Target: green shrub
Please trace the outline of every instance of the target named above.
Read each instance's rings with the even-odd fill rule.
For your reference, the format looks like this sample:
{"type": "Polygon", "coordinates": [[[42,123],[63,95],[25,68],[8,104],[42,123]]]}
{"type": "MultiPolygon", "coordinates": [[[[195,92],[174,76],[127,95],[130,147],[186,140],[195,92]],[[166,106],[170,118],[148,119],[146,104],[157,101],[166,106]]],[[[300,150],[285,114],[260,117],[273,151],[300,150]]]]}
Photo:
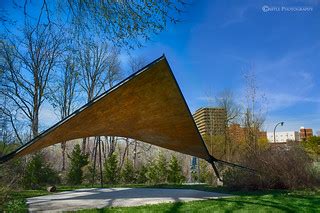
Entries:
{"type": "Polygon", "coordinates": [[[148,170],[146,166],[142,165],[136,172],[137,176],[136,179],[136,183],[143,184],[147,183],[148,179],[146,175],[147,175],[148,170]]]}
{"type": "Polygon", "coordinates": [[[119,180],[118,173],[118,163],[117,156],[114,152],[110,157],[107,158],[104,164],[104,166],[105,182],[109,184],[114,184],[118,183],[118,178],[119,180]]]}
{"type": "Polygon", "coordinates": [[[185,179],[185,178],[182,173],[182,168],[177,159],[173,154],[169,163],[168,178],[168,182],[173,183],[182,183],[185,179]]]}
{"type": "Polygon", "coordinates": [[[127,160],[126,161],[126,162],[123,169],[122,168],[121,176],[123,183],[134,183],[136,179],[135,171],[133,165],[131,161],[127,160]]]}
{"type": "Polygon", "coordinates": [[[98,168],[96,167],[94,171],[94,167],[92,161],[91,163],[83,167],[83,182],[91,184],[95,184],[97,181],[99,177],[100,179],[99,166],[98,168]],[[94,177],[94,182],[93,179],[93,175],[94,177]]]}
{"type": "Polygon", "coordinates": [[[307,152],[311,156],[315,159],[319,159],[320,155],[320,136],[313,136],[309,138],[308,139],[308,140],[302,142],[303,146],[307,152]]]}
{"type": "Polygon", "coordinates": [[[39,152],[39,153],[34,154],[32,158],[28,163],[26,167],[26,170],[23,179],[23,184],[26,188],[30,188],[35,189],[48,184],[55,184],[59,182],[59,178],[57,172],[47,163],[45,161],[43,154],[39,152]]]}
{"type": "Polygon", "coordinates": [[[148,182],[153,184],[166,183],[167,181],[168,175],[167,162],[165,156],[160,152],[156,160],[157,161],[152,161],[148,166],[148,170],[146,176],[148,180],[148,182]]]}
{"type": "Polygon", "coordinates": [[[88,155],[84,154],[82,154],[81,149],[79,144],[76,144],[71,154],[72,155],[67,157],[70,159],[70,164],[71,164],[67,175],[68,183],[72,184],[73,185],[78,185],[82,183],[83,177],[83,173],[82,168],[88,164],[88,155]]]}
{"type": "Polygon", "coordinates": [[[201,161],[199,158],[200,174],[200,178],[199,182],[204,183],[206,183],[211,185],[215,185],[217,179],[213,173],[213,169],[211,165],[206,161],[201,159],[201,161]]]}
{"type": "Polygon", "coordinates": [[[167,182],[168,174],[167,161],[164,155],[160,152],[159,154],[156,163],[157,161],[156,168],[157,166],[157,171],[160,181],[160,183],[165,183],[167,182]]]}
{"type": "Polygon", "coordinates": [[[155,184],[160,183],[160,177],[159,177],[156,163],[150,162],[147,167],[147,171],[146,175],[147,181],[148,183],[155,184]]]}

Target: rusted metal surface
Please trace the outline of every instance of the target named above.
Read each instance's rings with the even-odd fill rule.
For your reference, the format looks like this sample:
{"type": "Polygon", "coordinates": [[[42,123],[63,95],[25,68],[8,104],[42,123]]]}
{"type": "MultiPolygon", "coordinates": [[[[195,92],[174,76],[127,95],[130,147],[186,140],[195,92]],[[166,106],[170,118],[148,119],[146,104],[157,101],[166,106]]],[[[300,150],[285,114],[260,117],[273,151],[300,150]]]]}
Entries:
{"type": "Polygon", "coordinates": [[[83,107],[64,120],[58,123],[25,145],[14,152],[0,159],[0,163],[6,161],[12,158],[23,156],[57,143],[74,139],[92,136],[118,136],[136,139],[151,144],[168,149],[198,157],[206,160],[210,160],[210,156],[206,147],[197,129],[191,114],[165,57],[163,56],[135,74],[122,82],[118,85],[83,107]]]}

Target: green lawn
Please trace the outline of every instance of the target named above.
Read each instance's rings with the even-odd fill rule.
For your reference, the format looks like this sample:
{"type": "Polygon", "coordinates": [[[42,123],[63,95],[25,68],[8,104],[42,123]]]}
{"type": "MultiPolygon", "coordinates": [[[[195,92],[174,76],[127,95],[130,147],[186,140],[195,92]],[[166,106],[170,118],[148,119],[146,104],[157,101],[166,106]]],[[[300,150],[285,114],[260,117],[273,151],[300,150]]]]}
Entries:
{"type": "MultiPolygon", "coordinates": [[[[256,191],[252,192],[244,191],[230,191],[224,188],[215,188],[205,185],[195,185],[191,186],[179,185],[159,185],[155,186],[133,185],[118,185],[118,187],[131,187],[176,188],[186,188],[228,193],[230,193],[237,196],[234,197],[203,201],[183,202],[165,204],[141,206],[139,207],[94,209],[80,211],[83,212],[214,212],[227,212],[236,211],[245,212],[249,211],[276,212],[320,212],[320,190],[308,191],[277,191],[273,190],[269,191],[256,191]]],[[[10,201],[4,204],[0,204],[0,211],[5,210],[11,212],[25,212],[28,210],[24,199],[30,197],[50,194],[44,190],[26,190],[13,192],[9,194],[10,201]]],[[[78,186],[74,187],[66,186],[59,186],[57,191],[64,191],[79,188],[84,188],[89,186],[78,186]]]]}
{"type": "Polygon", "coordinates": [[[150,205],[135,207],[107,208],[101,209],[83,210],[80,212],[154,212],[229,212],[320,212],[320,191],[298,191],[294,192],[282,191],[266,191],[264,192],[234,192],[238,195],[234,197],[202,201],[182,202],[166,204],[150,205]]]}

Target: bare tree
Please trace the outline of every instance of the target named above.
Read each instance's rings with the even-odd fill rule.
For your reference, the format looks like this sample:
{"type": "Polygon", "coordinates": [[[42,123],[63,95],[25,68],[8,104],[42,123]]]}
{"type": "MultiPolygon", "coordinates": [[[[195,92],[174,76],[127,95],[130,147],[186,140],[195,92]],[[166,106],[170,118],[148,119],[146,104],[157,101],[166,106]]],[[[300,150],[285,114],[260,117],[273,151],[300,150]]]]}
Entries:
{"type": "Polygon", "coordinates": [[[232,156],[235,144],[232,143],[229,133],[228,128],[231,123],[237,122],[238,119],[241,113],[241,110],[239,105],[235,102],[234,97],[232,92],[228,90],[225,90],[221,92],[215,97],[215,101],[217,105],[217,106],[225,110],[226,114],[226,118],[224,124],[223,130],[224,140],[224,145],[223,152],[226,160],[229,161],[232,156]]]}
{"type": "MultiPolygon", "coordinates": [[[[119,51],[111,47],[106,43],[97,44],[88,42],[84,42],[79,48],[79,63],[80,81],[80,85],[85,92],[86,96],[87,102],[91,101],[93,98],[100,94],[108,88],[113,86],[114,82],[118,80],[120,75],[120,63],[118,57],[119,51]]],[[[86,151],[86,147],[87,139],[83,139],[82,150],[84,152],[86,151]]]]}
{"type": "MultiPolygon", "coordinates": [[[[50,1],[44,0],[35,2],[27,0],[19,1],[12,0],[14,7],[24,18],[33,16],[36,11],[40,10],[40,14],[42,21],[50,24],[63,25],[68,26],[74,32],[72,37],[89,37],[93,35],[103,40],[107,40],[111,41],[113,45],[120,47],[129,48],[141,47],[143,41],[150,40],[152,35],[156,35],[165,29],[169,23],[175,24],[180,22],[181,16],[186,10],[188,3],[182,0],[172,0],[162,1],[144,0],[128,1],[124,0],[116,1],[68,0],[50,1]]],[[[4,8],[0,18],[5,28],[13,22],[19,22],[23,17],[10,16],[4,12],[9,8],[4,8]]],[[[34,18],[36,22],[41,22],[34,18]]]]}
{"type": "Polygon", "coordinates": [[[254,154],[258,151],[259,134],[265,119],[265,110],[264,106],[266,101],[264,94],[260,94],[258,89],[257,82],[257,78],[253,69],[244,74],[245,84],[246,82],[245,110],[243,118],[243,125],[245,129],[245,140],[246,144],[247,152],[254,154]]]}
{"type": "Polygon", "coordinates": [[[107,84],[110,88],[116,80],[119,80],[120,64],[118,58],[119,51],[111,47],[106,43],[97,44],[86,42],[79,46],[79,63],[80,81],[80,85],[85,92],[86,92],[87,102],[91,101],[95,97],[105,91],[107,84]]]}
{"type": "Polygon", "coordinates": [[[105,158],[107,158],[111,156],[116,150],[117,144],[118,144],[118,140],[117,137],[113,136],[105,136],[106,143],[105,147],[106,145],[105,152],[105,158]]]}
{"type": "MultiPolygon", "coordinates": [[[[67,117],[74,109],[76,93],[76,90],[79,74],[76,69],[75,60],[71,54],[67,54],[61,65],[61,73],[57,74],[55,82],[50,89],[51,90],[49,98],[50,102],[54,108],[54,109],[58,109],[59,115],[61,120],[67,117]]],[[[65,161],[66,141],[61,142],[62,156],[62,170],[65,170],[65,161]]]]}
{"type": "Polygon", "coordinates": [[[76,69],[75,60],[71,55],[67,55],[65,59],[63,60],[61,68],[62,68],[60,75],[57,75],[55,81],[54,85],[51,86],[50,91],[51,92],[50,101],[54,108],[58,110],[60,119],[63,119],[69,115],[74,109],[74,105],[76,94],[76,90],[79,74],[76,69]]]}
{"type": "Polygon", "coordinates": [[[49,25],[44,26],[44,25],[33,27],[27,23],[23,31],[23,35],[21,39],[13,39],[9,38],[5,41],[1,41],[1,60],[3,63],[4,72],[8,80],[6,84],[2,85],[4,89],[0,92],[9,99],[11,106],[16,107],[19,112],[28,119],[33,137],[37,136],[39,132],[39,111],[47,95],[48,84],[50,75],[57,63],[58,58],[61,52],[61,37],[55,33],[49,25]]]}
{"type": "Polygon", "coordinates": [[[147,61],[145,57],[141,56],[130,56],[128,63],[130,68],[131,73],[132,73],[136,72],[142,68],[147,65],[147,61]]]}

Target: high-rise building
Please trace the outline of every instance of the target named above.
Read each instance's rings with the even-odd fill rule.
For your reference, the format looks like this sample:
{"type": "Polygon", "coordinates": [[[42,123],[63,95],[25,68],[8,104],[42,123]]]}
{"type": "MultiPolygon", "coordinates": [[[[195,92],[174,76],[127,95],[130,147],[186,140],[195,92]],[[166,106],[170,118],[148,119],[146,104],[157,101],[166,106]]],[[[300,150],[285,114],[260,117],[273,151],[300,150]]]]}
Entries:
{"type": "Polygon", "coordinates": [[[204,108],[197,109],[193,116],[200,133],[203,136],[211,136],[222,135],[224,134],[227,116],[226,110],[222,108],[219,108],[208,107],[204,108]]]}
{"type": "Polygon", "coordinates": [[[202,137],[203,137],[205,143],[209,150],[210,154],[214,155],[215,146],[216,142],[220,141],[223,136],[225,132],[226,121],[227,119],[227,114],[225,109],[221,108],[205,107],[207,108],[201,108],[196,111],[193,116],[196,124],[202,137]]]}
{"type": "Polygon", "coordinates": [[[300,130],[300,140],[306,140],[313,136],[313,130],[311,128],[307,128],[301,127],[300,130]]]}

